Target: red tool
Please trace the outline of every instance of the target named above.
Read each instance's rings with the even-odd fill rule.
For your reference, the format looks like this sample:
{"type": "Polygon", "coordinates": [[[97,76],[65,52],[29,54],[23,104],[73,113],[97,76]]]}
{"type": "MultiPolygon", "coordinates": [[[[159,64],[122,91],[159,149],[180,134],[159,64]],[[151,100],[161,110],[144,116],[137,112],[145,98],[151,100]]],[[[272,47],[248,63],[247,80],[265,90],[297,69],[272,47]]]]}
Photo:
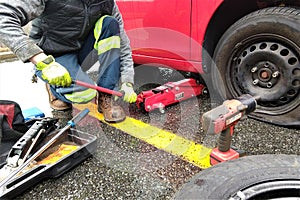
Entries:
{"type": "Polygon", "coordinates": [[[112,90],[98,86],[84,82],[76,80],[77,81],[72,81],[76,84],[87,88],[95,89],[95,90],[109,94],[110,94],[121,97],[124,95],[120,92],[112,90]]]}
{"type": "Polygon", "coordinates": [[[148,91],[144,91],[139,94],[137,98],[136,105],[137,103],[138,108],[144,108],[145,111],[149,112],[159,108],[160,113],[164,113],[164,108],[169,105],[200,95],[206,91],[204,84],[198,84],[196,79],[188,78],[190,79],[184,79],[180,81],[174,82],[169,82],[161,86],[155,88],[148,91]]]}
{"type": "Polygon", "coordinates": [[[231,143],[234,127],[242,117],[252,112],[256,109],[257,104],[256,100],[259,98],[255,98],[250,95],[246,94],[239,97],[235,99],[230,100],[226,100],[223,104],[215,108],[210,111],[205,113],[202,117],[202,121],[203,129],[209,134],[220,134],[218,141],[218,147],[213,149],[210,156],[211,164],[214,165],[226,161],[238,158],[242,156],[241,152],[238,151],[231,148],[231,143]]]}

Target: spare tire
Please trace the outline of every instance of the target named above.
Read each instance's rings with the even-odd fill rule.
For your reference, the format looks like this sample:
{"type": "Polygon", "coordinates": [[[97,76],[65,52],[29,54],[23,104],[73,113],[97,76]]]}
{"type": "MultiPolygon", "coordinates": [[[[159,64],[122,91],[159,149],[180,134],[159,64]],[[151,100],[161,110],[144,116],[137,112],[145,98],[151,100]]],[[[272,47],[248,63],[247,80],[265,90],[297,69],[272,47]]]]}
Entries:
{"type": "Polygon", "coordinates": [[[300,156],[294,155],[284,155],[260,155],[243,157],[232,161],[225,162],[204,170],[194,176],[190,181],[183,185],[175,195],[175,199],[181,200],[186,199],[231,199],[229,200],[238,199],[248,200],[251,199],[284,199],[300,197],[300,156]]]}

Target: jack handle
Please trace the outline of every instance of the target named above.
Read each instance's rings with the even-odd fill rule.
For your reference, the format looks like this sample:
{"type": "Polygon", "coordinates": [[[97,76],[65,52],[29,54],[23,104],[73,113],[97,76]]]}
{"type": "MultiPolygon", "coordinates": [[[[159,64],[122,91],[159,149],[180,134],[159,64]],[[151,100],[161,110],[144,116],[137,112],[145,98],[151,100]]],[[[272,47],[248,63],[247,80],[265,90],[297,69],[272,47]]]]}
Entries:
{"type": "Polygon", "coordinates": [[[113,95],[120,97],[124,96],[123,95],[123,93],[116,91],[105,88],[91,84],[81,81],[76,80],[72,82],[75,83],[77,85],[79,85],[87,88],[94,89],[100,92],[102,92],[113,95]]]}

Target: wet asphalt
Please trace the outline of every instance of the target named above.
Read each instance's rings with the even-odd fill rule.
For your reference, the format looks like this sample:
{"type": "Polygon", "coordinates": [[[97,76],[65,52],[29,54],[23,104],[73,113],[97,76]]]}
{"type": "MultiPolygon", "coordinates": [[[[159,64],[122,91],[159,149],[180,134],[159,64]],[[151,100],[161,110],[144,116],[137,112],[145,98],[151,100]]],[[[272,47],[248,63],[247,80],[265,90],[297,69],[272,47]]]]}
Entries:
{"type": "MultiPolygon", "coordinates": [[[[84,132],[97,136],[97,147],[94,154],[83,162],[58,178],[43,180],[38,184],[30,188],[16,198],[19,199],[171,199],[176,191],[195,174],[201,171],[201,169],[179,158],[154,147],[144,142],[95,119],[89,116],[83,122],[78,124],[77,129],[84,132]]],[[[135,105],[121,104],[125,110],[126,114],[131,117],[172,132],[185,138],[212,148],[216,143],[217,136],[211,135],[207,135],[203,130],[201,124],[201,117],[203,113],[210,110],[212,104],[209,95],[202,95],[172,106],[167,108],[164,114],[158,112],[148,113],[143,112],[135,105]]],[[[295,154],[300,155],[299,143],[300,145],[300,131],[295,129],[289,129],[268,124],[247,118],[236,125],[233,137],[232,145],[239,149],[246,151],[249,155],[268,154],[295,154]]],[[[136,81],[135,89],[139,92],[145,88],[153,86],[162,82],[172,81],[181,77],[169,71],[158,71],[164,75],[162,79],[158,77],[156,73],[150,78],[145,76],[141,79],[136,81]]],[[[140,70],[145,74],[144,69],[140,70]]]]}

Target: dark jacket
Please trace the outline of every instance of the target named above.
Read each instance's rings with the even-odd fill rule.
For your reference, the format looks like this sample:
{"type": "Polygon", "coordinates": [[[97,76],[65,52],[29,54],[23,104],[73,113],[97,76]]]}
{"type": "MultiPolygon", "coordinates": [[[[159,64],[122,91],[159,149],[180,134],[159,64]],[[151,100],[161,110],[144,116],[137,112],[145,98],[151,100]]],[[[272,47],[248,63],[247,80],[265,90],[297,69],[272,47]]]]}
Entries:
{"type": "Polygon", "coordinates": [[[43,13],[36,19],[32,21],[32,27],[30,37],[36,40],[38,46],[42,48],[46,54],[58,55],[74,51],[80,49],[85,38],[85,37],[93,27],[96,21],[103,15],[112,15],[114,1],[112,0],[64,0],[62,1],[48,0],[45,6],[43,13]]]}
{"type": "Polygon", "coordinates": [[[4,43],[9,48],[25,63],[28,59],[37,54],[43,52],[47,54],[62,54],[80,49],[85,37],[94,26],[95,22],[102,16],[106,14],[112,15],[118,20],[120,25],[121,47],[121,82],[133,82],[133,65],[129,40],[124,30],[122,17],[114,0],[25,0],[2,0],[0,3],[0,42],[4,43]],[[32,27],[30,37],[24,33],[22,27],[32,21],[32,27]]]}

